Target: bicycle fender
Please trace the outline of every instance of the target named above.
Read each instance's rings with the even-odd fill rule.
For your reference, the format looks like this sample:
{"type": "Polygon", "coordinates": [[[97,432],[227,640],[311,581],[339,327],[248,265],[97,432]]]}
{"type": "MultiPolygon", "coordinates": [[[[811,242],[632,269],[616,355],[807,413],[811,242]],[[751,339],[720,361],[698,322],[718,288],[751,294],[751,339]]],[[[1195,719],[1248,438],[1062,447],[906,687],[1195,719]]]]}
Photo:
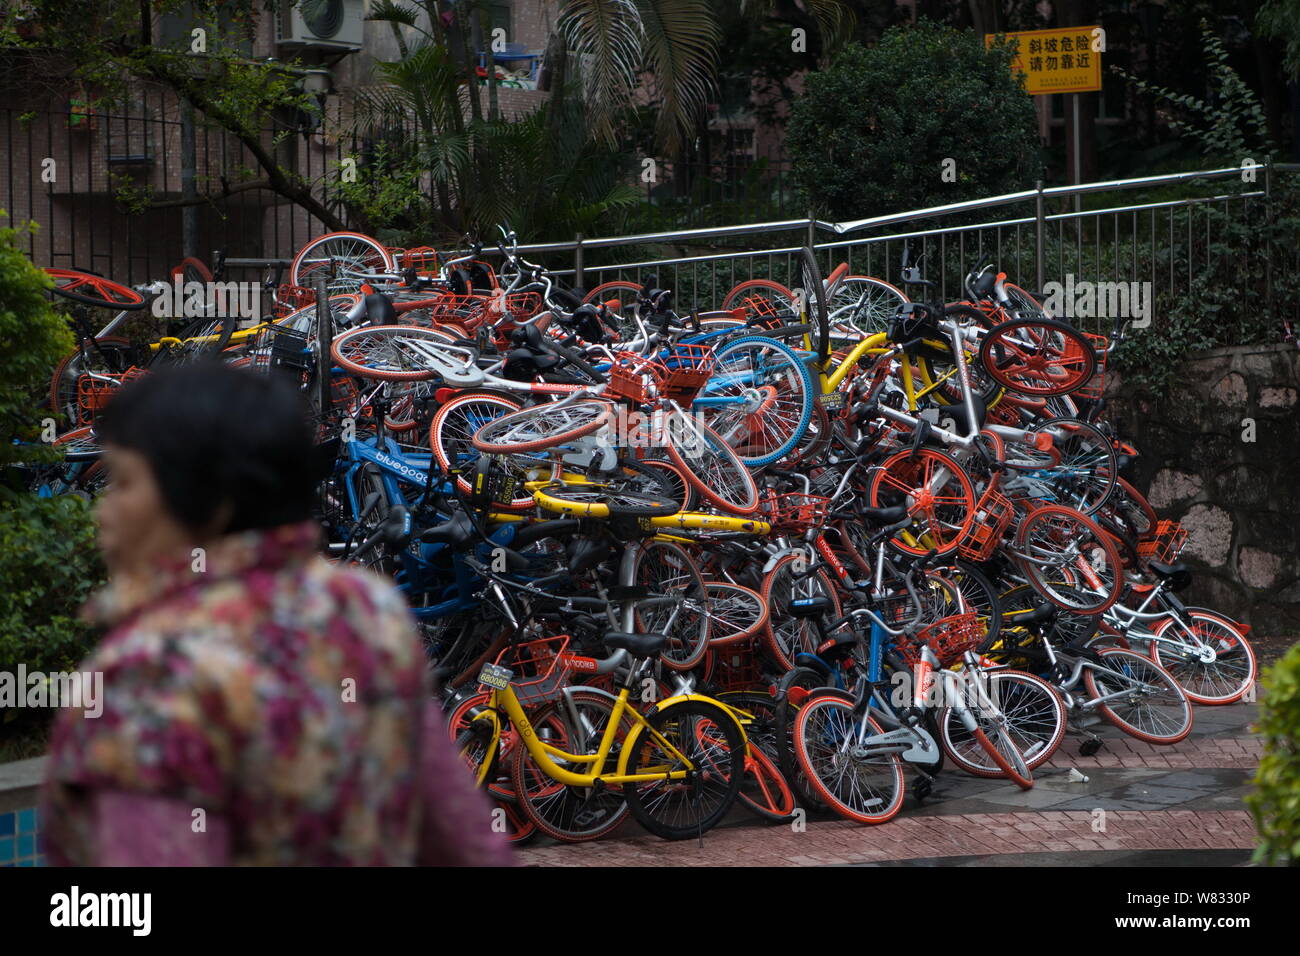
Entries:
{"type": "MultiPolygon", "coordinates": [[[[715,698],[697,694],[682,694],[668,698],[657,703],[644,715],[647,719],[660,712],[688,701],[702,701],[719,707],[733,716],[741,734],[743,746],[748,747],[748,738],[742,722],[735,714],[735,709],[715,698]]],[[[637,723],[627,736],[623,743],[616,771],[619,775],[629,773],[628,764],[635,750],[640,737],[646,730],[646,724],[637,723]]]]}
{"type": "Polygon", "coordinates": [[[807,560],[809,556],[809,549],[802,547],[787,547],[777,551],[769,556],[762,569],[762,574],[765,575],[770,572],[781,559],[786,556],[792,554],[803,554],[807,560]]]}

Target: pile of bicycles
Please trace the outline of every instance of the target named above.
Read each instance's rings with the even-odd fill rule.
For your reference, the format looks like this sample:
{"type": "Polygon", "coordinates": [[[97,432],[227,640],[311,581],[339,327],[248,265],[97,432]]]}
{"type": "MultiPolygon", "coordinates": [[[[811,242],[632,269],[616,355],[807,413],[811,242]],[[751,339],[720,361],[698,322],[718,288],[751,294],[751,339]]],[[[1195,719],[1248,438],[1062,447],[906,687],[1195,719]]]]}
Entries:
{"type": "MultiPolygon", "coordinates": [[[[1105,365],[1124,328],[1107,338],[1079,332],[982,260],[969,271],[962,302],[926,301],[934,288],[904,256],[900,287],[840,267],[823,277],[811,250],[800,250],[791,284],[745,281],[712,310],[679,310],[658,281],[608,283],[581,297],[521,255],[504,229],[494,267],[479,248],[445,262],[431,249],[392,251],[365,237],[338,233],[312,241],[293,261],[289,285],[268,281],[284,313],[252,329],[206,330],[179,339],[230,362],[293,377],[311,398],[325,460],[317,507],[332,558],[388,575],[411,602],[458,746],[515,837],[585,841],[611,832],[629,816],[665,839],[699,837],[739,803],[768,821],[822,808],[863,823],[885,823],[901,810],[907,793],[924,800],[944,766],[1026,787],[1071,732],[1087,755],[1102,746],[1103,723],[1150,744],[1175,744],[1190,733],[1194,706],[1240,701],[1257,674],[1246,626],[1180,600],[1191,574],[1176,560],[1187,534],[1158,516],[1123,474],[1137,454],[1104,417],[1105,365]]],[[[50,401],[78,416],[62,481],[84,485],[93,468],[95,398],[130,376],[92,369],[85,343],[55,376],[50,401]]]]}

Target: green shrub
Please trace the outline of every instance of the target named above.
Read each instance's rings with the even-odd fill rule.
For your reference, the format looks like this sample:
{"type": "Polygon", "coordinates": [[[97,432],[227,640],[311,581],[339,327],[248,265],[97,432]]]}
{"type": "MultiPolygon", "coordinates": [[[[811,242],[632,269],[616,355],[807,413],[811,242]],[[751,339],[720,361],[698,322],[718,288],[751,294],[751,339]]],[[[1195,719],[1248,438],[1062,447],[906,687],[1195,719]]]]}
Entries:
{"type": "MultiPolygon", "coordinates": [[[[0,229],[0,340],[6,344],[0,351],[0,670],[13,672],[21,662],[29,672],[71,670],[86,656],[94,642],[94,632],[76,618],[77,611],[91,591],[105,579],[96,544],[89,503],[73,495],[44,499],[26,490],[24,466],[57,458],[55,451],[39,443],[41,420],[49,414],[39,406],[55,363],[75,345],[65,321],[51,307],[46,294],[50,280],[27,260],[17,246],[18,229],[0,229]]],[[[12,742],[26,734],[41,737],[50,712],[8,708],[0,717],[5,743],[0,759],[29,755],[12,742]]]]}
{"type": "Polygon", "coordinates": [[[104,580],[104,570],[95,543],[95,532],[89,502],[74,494],[42,499],[29,493],[0,488],[0,670],[13,670],[21,661],[29,671],[71,670],[86,656],[93,642],[93,632],[77,619],[77,611],[93,589],[104,580]]]}
{"type": "Polygon", "coordinates": [[[1256,790],[1247,797],[1260,839],[1254,858],[1257,863],[1300,865],[1300,695],[1300,644],[1296,644],[1273,667],[1266,669],[1261,679],[1262,696],[1257,730],[1263,736],[1265,752],[1254,779],[1256,790]]]}
{"type": "Polygon", "coordinates": [[[847,46],[826,70],[809,74],[803,96],[792,105],[786,143],[793,160],[793,179],[819,216],[843,220],[937,205],[1029,188],[1040,174],[1036,120],[1032,101],[1010,69],[1012,54],[1005,46],[986,49],[982,37],[922,19],[918,24],[887,29],[876,47],[847,46]],[[941,163],[954,159],[956,182],[943,182],[941,163]]]}
{"type": "Polygon", "coordinates": [[[0,231],[0,342],[5,344],[0,350],[0,475],[13,470],[5,467],[15,463],[50,459],[36,443],[40,436],[43,413],[39,406],[55,364],[74,348],[75,341],[66,323],[52,308],[46,293],[52,282],[42,271],[33,266],[17,246],[19,230],[4,227],[0,231]]]}

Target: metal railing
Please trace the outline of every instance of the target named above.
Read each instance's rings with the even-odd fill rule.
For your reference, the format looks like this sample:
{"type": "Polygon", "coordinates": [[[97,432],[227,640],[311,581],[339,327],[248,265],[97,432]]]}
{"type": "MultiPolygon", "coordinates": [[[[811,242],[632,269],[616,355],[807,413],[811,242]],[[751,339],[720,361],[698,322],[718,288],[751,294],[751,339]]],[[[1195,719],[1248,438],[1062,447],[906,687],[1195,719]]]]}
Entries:
{"type": "MultiPolygon", "coordinates": [[[[1300,273],[1300,247],[1252,248],[1232,226],[1248,227],[1273,216],[1272,191],[1279,177],[1300,172],[1300,164],[1262,163],[1255,167],[1230,167],[1055,187],[1043,187],[968,201],[844,222],[825,222],[810,217],[718,227],[546,243],[519,247],[526,254],[572,253],[572,267],[554,270],[586,289],[614,279],[641,281],[653,273],[661,285],[677,290],[679,303],[712,306],[736,283],[755,277],[787,282],[793,274],[793,257],[801,245],[810,245],[822,256],[827,273],[839,261],[849,262],[851,272],[896,281],[903,244],[910,245],[946,298],[960,298],[962,281],[972,260],[986,253],[1017,283],[1040,292],[1048,282],[1150,283],[1149,290],[1165,304],[1196,293],[1198,280],[1251,281],[1238,291],[1269,316],[1278,315],[1278,277],[1286,277],[1288,290],[1300,273]],[[1083,196],[1206,185],[1234,178],[1242,180],[1243,190],[1213,189],[1194,195],[1074,209],[1083,196]],[[945,224],[934,220],[970,217],[971,212],[1030,205],[1026,215],[945,224]],[[766,248],[717,248],[741,237],[767,239],[766,248]],[[904,223],[919,227],[880,235],[854,235],[904,223]],[[610,261],[592,263],[597,252],[610,261]],[[1249,267],[1263,263],[1257,278],[1249,267]]],[[[1106,332],[1109,317],[1080,315],[1080,327],[1106,332]]],[[[1294,311],[1295,301],[1287,298],[1284,309],[1294,311]]]]}

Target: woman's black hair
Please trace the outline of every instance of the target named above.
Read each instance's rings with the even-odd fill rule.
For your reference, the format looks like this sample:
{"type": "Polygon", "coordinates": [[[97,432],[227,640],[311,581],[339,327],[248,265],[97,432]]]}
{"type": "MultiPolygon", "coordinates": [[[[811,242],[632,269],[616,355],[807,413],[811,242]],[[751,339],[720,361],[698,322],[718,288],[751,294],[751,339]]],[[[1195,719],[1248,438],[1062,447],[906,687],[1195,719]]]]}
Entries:
{"type": "Polygon", "coordinates": [[[104,409],[96,423],[98,440],[140,453],[150,464],[167,508],[179,523],[191,531],[226,533],[298,522],[310,518],[316,474],[312,432],[307,423],[307,409],[296,388],[278,375],[260,375],[213,363],[172,368],[141,377],[125,386],[104,409]],[[231,509],[230,520],[218,529],[211,526],[225,507],[231,509]]]}

